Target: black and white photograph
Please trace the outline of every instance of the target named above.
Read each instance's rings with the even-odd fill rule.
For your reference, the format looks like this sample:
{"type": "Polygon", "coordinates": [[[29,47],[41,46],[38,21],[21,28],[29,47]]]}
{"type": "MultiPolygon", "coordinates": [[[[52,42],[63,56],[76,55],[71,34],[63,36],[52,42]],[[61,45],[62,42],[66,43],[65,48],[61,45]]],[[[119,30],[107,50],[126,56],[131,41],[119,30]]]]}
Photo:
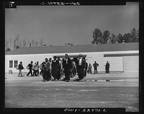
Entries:
{"type": "Polygon", "coordinates": [[[19,3],[10,1],[11,2],[6,2],[5,12],[5,82],[5,108],[12,109],[16,108],[29,109],[31,108],[36,109],[42,108],[43,109],[50,109],[56,111],[56,109],[61,109],[65,112],[96,112],[101,111],[106,112],[111,111],[138,112],[140,111],[139,106],[139,37],[139,10],[140,2],[125,2],[125,4],[117,5],[99,5],[95,4],[91,5],[83,5],[79,2],[41,2],[37,5],[19,3]]]}

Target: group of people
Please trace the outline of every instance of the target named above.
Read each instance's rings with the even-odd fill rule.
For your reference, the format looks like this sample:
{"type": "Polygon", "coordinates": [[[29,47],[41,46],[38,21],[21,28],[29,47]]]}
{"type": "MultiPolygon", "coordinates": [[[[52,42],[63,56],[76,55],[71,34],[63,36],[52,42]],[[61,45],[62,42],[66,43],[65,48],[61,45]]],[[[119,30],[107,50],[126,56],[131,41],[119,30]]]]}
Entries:
{"type": "Polygon", "coordinates": [[[55,81],[61,80],[62,76],[66,76],[64,77],[64,81],[65,81],[69,82],[72,77],[76,75],[76,73],[78,73],[79,81],[81,81],[86,75],[86,62],[85,58],[80,55],[79,58],[75,58],[71,59],[69,58],[68,54],[65,54],[65,56],[62,60],[58,57],[54,56],[52,61],[50,57],[49,60],[46,58],[45,57],[45,61],[40,65],[41,71],[42,77],[43,75],[43,80],[44,82],[47,81],[51,80],[53,78],[54,82],[55,81]]]}
{"type": "Polygon", "coordinates": [[[27,69],[29,69],[29,71],[27,75],[28,77],[30,73],[32,77],[33,76],[38,76],[39,74],[39,62],[36,62],[33,66],[33,62],[32,60],[30,64],[28,64],[27,69]]]}
{"type": "MultiPolygon", "coordinates": [[[[96,61],[95,61],[93,65],[94,69],[94,74],[98,74],[98,70],[97,69],[99,65],[96,61]]],[[[105,73],[110,73],[109,68],[110,70],[110,63],[107,61],[106,65],[104,65],[105,67],[105,73]]],[[[92,74],[92,65],[89,63],[87,71],[88,73],[92,74]]]]}
{"type": "MultiPolygon", "coordinates": [[[[84,57],[80,54],[78,58],[72,58],[74,59],[69,58],[68,54],[65,54],[65,57],[62,59],[61,59],[58,57],[54,56],[52,61],[51,57],[50,59],[46,58],[44,59],[46,60],[39,65],[39,62],[36,62],[33,66],[33,62],[32,60],[30,64],[25,68],[29,69],[29,72],[27,74],[28,77],[30,73],[32,77],[33,76],[38,76],[39,74],[42,75],[43,79],[42,82],[48,81],[53,79],[55,81],[61,80],[62,77],[65,76],[64,79],[65,81],[69,82],[70,80],[70,78],[74,77],[77,73],[78,75],[79,81],[82,81],[85,76],[86,78],[86,74],[88,73],[92,74],[92,65],[87,63],[85,57],[84,57]],[[39,71],[40,68],[40,73],[39,71]]],[[[22,64],[22,62],[20,62],[20,64],[18,66],[19,72],[18,76],[22,76],[22,74],[21,70],[25,69],[24,68],[22,64]]],[[[94,69],[94,74],[98,74],[97,67],[100,65],[95,61],[93,65],[94,69]]],[[[110,65],[108,61],[107,62],[105,66],[106,73],[110,73],[109,72],[110,65]]]]}

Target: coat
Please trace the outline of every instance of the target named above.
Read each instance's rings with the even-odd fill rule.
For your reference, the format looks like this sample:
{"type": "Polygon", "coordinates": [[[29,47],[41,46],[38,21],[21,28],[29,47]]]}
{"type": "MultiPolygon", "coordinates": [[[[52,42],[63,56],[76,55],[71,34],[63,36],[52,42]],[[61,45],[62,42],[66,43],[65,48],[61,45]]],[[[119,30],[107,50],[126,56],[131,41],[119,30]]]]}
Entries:
{"type": "Polygon", "coordinates": [[[69,57],[68,60],[68,64],[66,64],[66,59],[63,60],[63,68],[66,69],[72,69],[72,63],[69,57]]]}

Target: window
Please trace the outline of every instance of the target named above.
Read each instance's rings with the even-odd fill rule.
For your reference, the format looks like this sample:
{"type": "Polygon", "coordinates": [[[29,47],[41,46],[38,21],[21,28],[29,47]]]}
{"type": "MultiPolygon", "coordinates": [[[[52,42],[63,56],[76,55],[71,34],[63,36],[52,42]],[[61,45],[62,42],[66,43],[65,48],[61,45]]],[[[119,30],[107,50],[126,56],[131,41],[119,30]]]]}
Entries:
{"type": "Polygon", "coordinates": [[[9,62],[9,68],[13,68],[13,61],[11,59],[9,62]]]}
{"type": "Polygon", "coordinates": [[[14,62],[14,68],[17,68],[18,64],[18,61],[16,59],[14,62]]]}

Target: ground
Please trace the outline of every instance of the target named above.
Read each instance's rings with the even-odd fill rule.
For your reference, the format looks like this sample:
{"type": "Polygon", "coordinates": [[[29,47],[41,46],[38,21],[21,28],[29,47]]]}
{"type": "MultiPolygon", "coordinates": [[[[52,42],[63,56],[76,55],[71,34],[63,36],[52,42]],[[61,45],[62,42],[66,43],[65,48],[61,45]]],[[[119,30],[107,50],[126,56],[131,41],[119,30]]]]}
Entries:
{"type": "Polygon", "coordinates": [[[139,111],[139,84],[138,73],[115,73],[111,74],[87,74],[87,76],[83,82],[78,82],[73,78],[70,82],[60,81],[55,82],[53,81],[46,82],[42,82],[42,78],[41,76],[37,77],[19,77],[15,74],[6,75],[5,84],[5,107],[8,108],[67,108],[65,107],[74,108],[126,108],[126,111],[135,112],[139,111]],[[109,81],[104,81],[107,80],[109,81]]]}

